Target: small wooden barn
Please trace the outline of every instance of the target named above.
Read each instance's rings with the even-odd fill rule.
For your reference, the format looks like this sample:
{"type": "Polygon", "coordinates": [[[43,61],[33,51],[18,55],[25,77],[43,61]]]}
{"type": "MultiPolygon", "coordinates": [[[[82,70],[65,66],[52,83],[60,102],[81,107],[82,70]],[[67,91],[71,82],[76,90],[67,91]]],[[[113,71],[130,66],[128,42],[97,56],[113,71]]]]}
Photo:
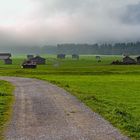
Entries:
{"type": "Polygon", "coordinates": [[[116,65],[130,65],[137,64],[136,60],[128,56],[126,56],[122,59],[124,60],[122,61],[117,60],[112,62],[111,64],[116,65]]]}
{"type": "Polygon", "coordinates": [[[30,59],[29,60],[37,64],[41,65],[46,64],[46,59],[39,56],[35,56],[37,57],[34,57],[30,59]]]}
{"type": "Polygon", "coordinates": [[[66,55],[64,54],[58,54],[57,57],[59,59],[65,59],[66,55]]]}
{"type": "Polygon", "coordinates": [[[77,54],[72,54],[72,59],[77,59],[78,60],[79,59],[79,55],[77,54]]]}
{"type": "Polygon", "coordinates": [[[136,64],[137,63],[136,60],[128,56],[127,56],[123,58],[123,64],[129,64],[127,65],[132,64],[136,64]]]}
{"type": "Polygon", "coordinates": [[[12,64],[12,59],[9,58],[12,56],[10,53],[0,53],[0,60],[2,60],[6,63],[4,64],[12,64]]]}
{"type": "Polygon", "coordinates": [[[4,60],[5,64],[12,64],[12,59],[9,58],[4,60]]]}

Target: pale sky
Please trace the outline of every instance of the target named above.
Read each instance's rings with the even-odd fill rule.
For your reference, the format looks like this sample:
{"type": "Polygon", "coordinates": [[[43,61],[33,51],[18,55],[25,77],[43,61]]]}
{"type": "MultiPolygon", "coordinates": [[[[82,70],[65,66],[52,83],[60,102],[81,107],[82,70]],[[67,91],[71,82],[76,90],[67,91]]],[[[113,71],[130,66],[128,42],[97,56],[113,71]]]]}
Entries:
{"type": "Polygon", "coordinates": [[[46,44],[69,43],[94,43],[99,42],[132,41],[140,41],[140,0],[0,0],[0,46],[16,45],[24,44],[27,45],[41,45],[46,44]]]}

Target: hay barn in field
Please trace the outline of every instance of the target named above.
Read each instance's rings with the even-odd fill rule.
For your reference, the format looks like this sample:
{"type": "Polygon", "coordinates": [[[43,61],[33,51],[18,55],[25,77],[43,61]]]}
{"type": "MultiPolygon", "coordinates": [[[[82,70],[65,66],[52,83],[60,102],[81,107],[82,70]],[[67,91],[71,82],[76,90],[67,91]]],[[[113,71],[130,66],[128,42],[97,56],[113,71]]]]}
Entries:
{"type": "Polygon", "coordinates": [[[66,55],[64,54],[58,54],[57,57],[59,59],[65,59],[66,55]]]}
{"type": "Polygon", "coordinates": [[[72,59],[79,59],[79,55],[77,54],[72,54],[72,59]]]}
{"type": "Polygon", "coordinates": [[[34,57],[30,59],[29,60],[35,63],[40,65],[41,63],[41,65],[46,64],[46,59],[39,56],[35,56],[37,57],[34,57]]]}
{"type": "Polygon", "coordinates": [[[12,56],[11,53],[0,53],[0,60],[3,60],[5,64],[12,64],[12,59],[9,58],[12,56]]]}
{"type": "Polygon", "coordinates": [[[122,61],[117,60],[112,62],[111,64],[116,65],[129,65],[138,64],[138,62],[134,59],[128,56],[125,56],[122,61]]]}
{"type": "Polygon", "coordinates": [[[123,58],[123,64],[136,64],[137,63],[136,60],[128,56],[127,56],[123,58]]]}

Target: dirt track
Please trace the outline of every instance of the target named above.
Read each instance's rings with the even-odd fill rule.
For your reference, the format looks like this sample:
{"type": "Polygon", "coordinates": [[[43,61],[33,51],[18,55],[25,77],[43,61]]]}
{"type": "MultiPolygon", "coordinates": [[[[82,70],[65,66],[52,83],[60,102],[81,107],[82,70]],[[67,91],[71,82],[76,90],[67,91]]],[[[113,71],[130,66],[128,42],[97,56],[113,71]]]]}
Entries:
{"type": "Polygon", "coordinates": [[[25,78],[1,77],[0,79],[6,80],[12,82],[16,87],[15,93],[16,101],[14,106],[14,110],[12,119],[9,125],[8,130],[6,133],[6,139],[9,140],[127,140],[128,138],[121,135],[118,130],[117,130],[111,125],[106,121],[86,107],[81,103],[74,97],[69,94],[64,90],[46,82],[38,80],[25,78]]]}

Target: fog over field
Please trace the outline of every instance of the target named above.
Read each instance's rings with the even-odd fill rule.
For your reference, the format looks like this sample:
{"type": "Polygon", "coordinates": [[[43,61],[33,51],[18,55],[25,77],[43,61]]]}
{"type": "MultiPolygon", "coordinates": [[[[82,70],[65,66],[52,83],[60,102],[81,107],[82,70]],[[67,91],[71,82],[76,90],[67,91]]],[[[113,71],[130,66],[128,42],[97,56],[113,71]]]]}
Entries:
{"type": "Polygon", "coordinates": [[[139,40],[140,32],[140,4],[139,0],[102,0],[104,1],[98,0],[39,0],[11,0],[13,1],[5,0],[0,0],[0,47],[13,46],[40,46],[46,44],[50,44],[54,45],[58,43],[93,43],[100,42],[137,41],[139,40]]]}

